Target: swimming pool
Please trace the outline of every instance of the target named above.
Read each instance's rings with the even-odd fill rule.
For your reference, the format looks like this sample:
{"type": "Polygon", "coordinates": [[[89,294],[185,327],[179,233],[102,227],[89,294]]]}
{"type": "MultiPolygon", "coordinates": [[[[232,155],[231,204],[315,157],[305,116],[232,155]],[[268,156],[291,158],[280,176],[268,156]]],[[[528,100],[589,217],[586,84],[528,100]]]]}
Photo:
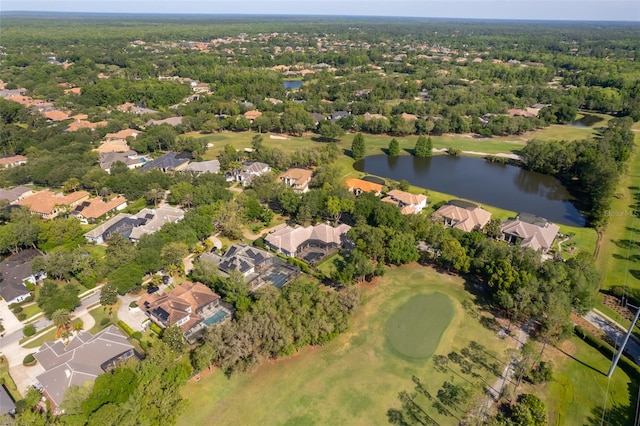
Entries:
{"type": "Polygon", "coordinates": [[[215,324],[219,324],[225,320],[228,315],[229,317],[229,313],[223,310],[219,310],[212,316],[207,318],[202,322],[207,326],[209,326],[215,324]]]}

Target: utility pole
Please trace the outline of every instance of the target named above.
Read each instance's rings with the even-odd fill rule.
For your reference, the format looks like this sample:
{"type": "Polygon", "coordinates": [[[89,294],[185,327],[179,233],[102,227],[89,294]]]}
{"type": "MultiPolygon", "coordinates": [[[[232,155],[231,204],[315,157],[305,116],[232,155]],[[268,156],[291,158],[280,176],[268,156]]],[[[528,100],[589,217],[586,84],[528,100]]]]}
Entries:
{"type": "MultiPolygon", "coordinates": [[[[635,326],[635,325],[638,320],[640,316],[640,308],[636,307],[636,313],[634,318],[630,326],[620,347],[613,361],[607,376],[608,378],[612,378],[611,377],[623,352],[626,345],[635,326]]],[[[630,306],[632,305],[627,305],[630,306]]]]}

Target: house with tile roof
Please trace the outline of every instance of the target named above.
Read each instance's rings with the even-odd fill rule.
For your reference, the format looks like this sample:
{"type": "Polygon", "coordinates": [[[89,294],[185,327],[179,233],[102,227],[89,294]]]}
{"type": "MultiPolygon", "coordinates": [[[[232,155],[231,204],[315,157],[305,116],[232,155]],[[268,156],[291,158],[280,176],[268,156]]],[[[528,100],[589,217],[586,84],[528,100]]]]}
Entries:
{"type": "Polygon", "coordinates": [[[111,370],[121,363],[135,356],[134,348],[127,339],[115,326],[112,325],[95,335],[85,331],[78,333],[68,345],[61,341],[44,343],[34,356],[40,365],[44,368],[44,372],[35,378],[43,389],[43,393],[52,403],[54,407],[59,407],[63,401],[67,390],[70,386],[81,386],[88,381],[93,382],[100,375],[111,370]]]}
{"type": "Polygon", "coordinates": [[[24,156],[20,155],[13,155],[11,156],[6,156],[0,157],[0,167],[3,168],[9,168],[17,166],[26,164],[28,159],[24,156]]]}
{"type": "Polygon", "coordinates": [[[131,137],[135,138],[139,135],[143,133],[141,131],[133,129],[126,129],[113,133],[107,133],[104,138],[108,141],[114,139],[125,139],[129,137],[131,137]]]}
{"type": "Polygon", "coordinates": [[[221,323],[232,316],[230,309],[222,304],[220,296],[201,283],[194,283],[186,281],[167,293],[155,293],[143,295],[137,302],[138,306],[149,318],[153,322],[163,329],[172,325],[177,325],[181,329],[188,341],[193,342],[208,326],[221,323]]]}
{"type": "Polygon", "coordinates": [[[51,219],[55,217],[62,211],[75,208],[79,204],[88,199],[90,194],[86,191],[78,191],[67,194],[59,193],[55,193],[49,190],[45,190],[36,193],[28,197],[18,201],[15,204],[27,207],[34,214],[38,214],[44,219],[51,219]]]}
{"type": "Polygon", "coordinates": [[[278,178],[279,180],[288,186],[292,187],[296,193],[300,194],[308,192],[311,179],[313,172],[309,170],[298,168],[292,168],[281,174],[278,178]]]}
{"type": "Polygon", "coordinates": [[[122,213],[118,213],[113,217],[102,223],[90,231],[84,234],[85,238],[90,242],[101,244],[105,242],[112,234],[117,233],[128,239],[134,228],[144,225],[147,219],[137,217],[136,215],[122,213]]]}
{"type": "Polygon", "coordinates": [[[251,246],[244,244],[234,244],[223,255],[219,255],[214,252],[202,254],[199,259],[204,262],[212,263],[217,266],[220,271],[221,275],[226,276],[234,271],[240,274],[251,288],[252,292],[267,284],[271,284],[277,288],[281,288],[297,276],[300,270],[297,266],[290,265],[267,251],[251,246]]]}
{"type": "Polygon", "coordinates": [[[508,220],[502,223],[501,229],[502,239],[511,244],[518,244],[523,247],[528,247],[541,252],[545,253],[551,249],[554,241],[559,231],[559,226],[549,222],[545,219],[537,216],[524,213],[519,213],[515,219],[508,220]]]}
{"type": "Polygon", "coordinates": [[[146,126],[150,126],[164,124],[168,124],[174,127],[182,124],[183,118],[184,117],[179,117],[175,116],[177,117],[170,117],[165,119],[155,120],[149,120],[146,124],[146,126]]]}
{"type": "Polygon", "coordinates": [[[83,224],[94,223],[98,219],[115,211],[123,210],[127,205],[127,200],[122,196],[117,196],[105,201],[100,197],[92,198],[84,201],[75,207],[71,214],[79,218],[83,224]]]}
{"type": "Polygon", "coordinates": [[[197,174],[208,173],[213,173],[215,174],[220,172],[220,164],[219,160],[208,160],[210,161],[193,162],[188,164],[188,165],[179,171],[184,172],[189,172],[197,174]]]}
{"type": "Polygon", "coordinates": [[[70,119],[71,117],[66,113],[62,111],[55,109],[50,109],[52,110],[45,111],[43,114],[46,119],[50,121],[57,122],[65,121],[70,119]]]}
{"type": "Polygon", "coordinates": [[[259,117],[262,116],[262,112],[258,111],[260,110],[253,110],[247,111],[244,113],[244,117],[250,121],[252,124],[254,120],[259,117]]]}
{"type": "Polygon", "coordinates": [[[99,127],[103,127],[108,125],[108,121],[91,122],[84,120],[77,120],[72,122],[67,126],[62,129],[66,132],[73,132],[77,131],[81,129],[89,129],[94,130],[99,127]]]}
{"type": "Polygon", "coordinates": [[[475,230],[480,230],[491,220],[491,213],[474,204],[459,200],[452,200],[434,212],[433,218],[441,222],[447,227],[452,227],[467,232],[475,230]]]}
{"type": "Polygon", "coordinates": [[[402,214],[418,214],[427,206],[427,196],[420,194],[413,194],[405,191],[397,190],[392,190],[387,193],[387,196],[382,199],[382,201],[397,205],[401,210],[402,214]]]}
{"type": "Polygon", "coordinates": [[[131,150],[124,152],[108,152],[100,153],[99,162],[100,167],[108,173],[109,173],[113,164],[117,162],[121,162],[126,165],[128,169],[135,169],[143,166],[149,161],[146,156],[139,156],[137,152],[131,150]]]}
{"type": "Polygon", "coordinates": [[[100,154],[104,153],[119,152],[123,153],[131,151],[127,141],[124,139],[112,139],[102,143],[99,147],[93,150],[100,154]]]}
{"type": "MultiPolygon", "coordinates": [[[[299,226],[282,228],[269,234],[265,238],[268,247],[277,252],[285,255],[289,257],[302,257],[307,254],[305,249],[312,248],[316,252],[323,257],[327,254],[338,249],[342,244],[347,233],[351,227],[345,224],[341,224],[335,227],[329,225],[325,223],[321,223],[314,226],[303,227],[299,226]]],[[[316,261],[320,259],[313,259],[316,261]]]]}
{"type": "Polygon", "coordinates": [[[242,170],[227,173],[226,176],[227,181],[236,181],[241,183],[245,187],[249,186],[254,177],[270,172],[271,168],[268,164],[260,162],[245,162],[243,166],[242,170]]]}
{"type": "Polygon", "coordinates": [[[348,187],[349,191],[353,192],[356,196],[364,192],[369,192],[373,193],[377,196],[380,196],[384,187],[383,185],[371,182],[366,180],[354,178],[348,178],[345,182],[346,186],[348,187]]]}

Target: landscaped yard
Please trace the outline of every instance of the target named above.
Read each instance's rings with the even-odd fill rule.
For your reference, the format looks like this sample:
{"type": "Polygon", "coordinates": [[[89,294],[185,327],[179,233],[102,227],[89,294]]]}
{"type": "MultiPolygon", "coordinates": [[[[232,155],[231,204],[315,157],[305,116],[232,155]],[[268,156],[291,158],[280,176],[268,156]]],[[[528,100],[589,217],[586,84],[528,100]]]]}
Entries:
{"type": "MultiPolygon", "coordinates": [[[[229,424],[387,424],[386,410],[400,405],[397,399],[398,392],[413,388],[412,375],[419,376],[430,392],[435,395],[445,380],[460,384],[470,379],[454,370],[443,372],[435,371],[432,359],[411,359],[399,355],[392,347],[386,335],[390,319],[398,309],[417,295],[434,295],[451,301],[452,315],[448,328],[446,318],[436,320],[427,313],[420,314],[426,334],[436,321],[444,332],[437,343],[439,332],[432,335],[437,354],[446,355],[453,350],[459,352],[473,341],[482,344],[488,356],[502,368],[505,350],[514,342],[498,338],[495,332],[481,325],[478,312],[474,309],[475,297],[467,292],[461,278],[440,274],[429,268],[416,265],[390,269],[382,280],[374,285],[367,285],[362,288],[363,305],[358,308],[349,331],[323,347],[303,350],[300,354],[280,361],[267,362],[252,373],[227,378],[218,370],[199,381],[190,383],[184,390],[184,396],[191,402],[178,423],[182,425],[205,424],[214,415],[221,423],[229,424]]],[[[497,377],[492,373],[479,368],[475,372],[481,375],[480,383],[493,383],[497,377]]],[[[438,414],[433,408],[428,407],[431,415],[442,424],[452,424],[453,418],[438,414]]]]}

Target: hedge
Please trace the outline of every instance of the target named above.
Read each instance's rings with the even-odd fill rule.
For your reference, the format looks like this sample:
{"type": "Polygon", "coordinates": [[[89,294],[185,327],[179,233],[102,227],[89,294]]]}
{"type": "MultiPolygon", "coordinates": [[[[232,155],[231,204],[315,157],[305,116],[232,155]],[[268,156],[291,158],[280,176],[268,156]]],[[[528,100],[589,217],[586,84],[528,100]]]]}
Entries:
{"type": "Polygon", "coordinates": [[[310,271],[309,265],[303,261],[300,260],[292,257],[288,257],[286,261],[290,264],[300,267],[301,270],[305,273],[309,273],[310,271]]]}
{"type": "Polygon", "coordinates": [[[33,336],[36,332],[36,329],[34,325],[33,324],[29,324],[24,327],[23,332],[24,336],[27,337],[33,336]]]}
{"type": "Polygon", "coordinates": [[[31,366],[35,365],[37,361],[36,360],[33,353],[31,353],[24,357],[23,361],[23,365],[27,366],[31,366]]]}
{"type": "Polygon", "coordinates": [[[154,323],[150,323],[149,328],[158,335],[161,336],[163,331],[161,327],[154,323]]]}
{"type": "Polygon", "coordinates": [[[132,328],[122,320],[119,320],[117,325],[131,337],[133,337],[134,332],[132,328]]]}
{"type": "Polygon", "coordinates": [[[112,321],[108,318],[102,318],[100,322],[100,326],[105,326],[111,322],[112,321]]]}
{"type": "MultiPolygon", "coordinates": [[[[574,333],[585,342],[597,350],[609,359],[613,359],[614,354],[617,352],[610,344],[579,326],[574,327],[574,333]]],[[[619,358],[618,366],[633,379],[638,380],[640,379],[640,368],[631,360],[624,355],[619,358]]]]}
{"type": "Polygon", "coordinates": [[[12,312],[15,314],[17,314],[23,311],[23,307],[19,305],[12,308],[12,312]]]}

